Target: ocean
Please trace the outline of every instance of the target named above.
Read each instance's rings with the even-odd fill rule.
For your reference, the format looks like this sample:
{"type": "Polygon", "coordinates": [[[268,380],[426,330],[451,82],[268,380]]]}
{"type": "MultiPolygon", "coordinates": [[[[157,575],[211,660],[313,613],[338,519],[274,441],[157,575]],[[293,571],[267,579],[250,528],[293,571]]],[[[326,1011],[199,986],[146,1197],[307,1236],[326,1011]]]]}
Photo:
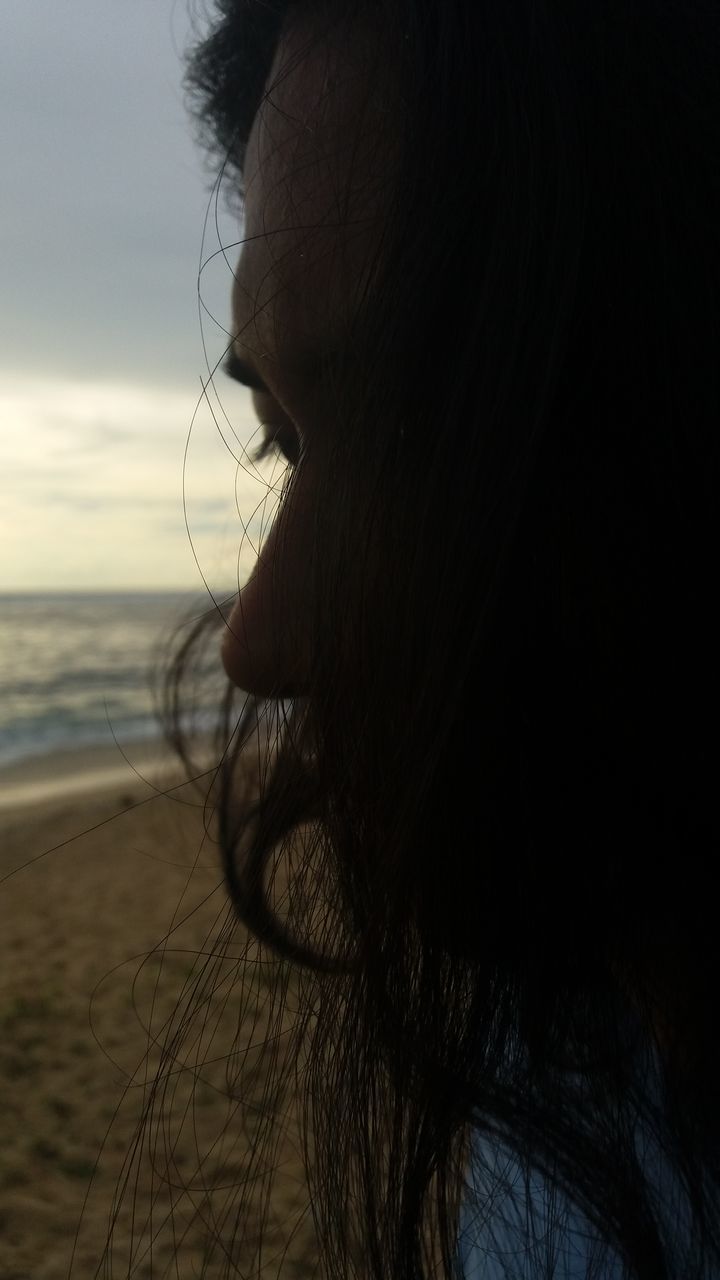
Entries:
{"type": "MultiPolygon", "coordinates": [[[[206,613],[211,603],[206,593],[144,593],[0,594],[0,767],[62,749],[113,745],[113,731],[119,742],[160,738],[161,730],[153,696],[153,680],[162,667],[162,655],[185,618],[206,613]]],[[[193,726],[212,730],[217,720],[225,679],[218,652],[218,640],[209,640],[200,684],[194,683],[193,726]]]]}

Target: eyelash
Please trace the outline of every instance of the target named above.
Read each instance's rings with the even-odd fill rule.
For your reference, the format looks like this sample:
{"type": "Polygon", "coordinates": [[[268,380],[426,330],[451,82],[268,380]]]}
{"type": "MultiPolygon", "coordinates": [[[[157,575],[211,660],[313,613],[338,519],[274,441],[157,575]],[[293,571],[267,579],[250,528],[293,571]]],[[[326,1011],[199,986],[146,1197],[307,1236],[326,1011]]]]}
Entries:
{"type": "Polygon", "coordinates": [[[295,431],[284,426],[274,427],[266,423],[261,423],[264,432],[262,442],[250,453],[252,463],[257,463],[271,456],[283,461],[289,466],[296,466],[302,455],[302,446],[295,431]]]}

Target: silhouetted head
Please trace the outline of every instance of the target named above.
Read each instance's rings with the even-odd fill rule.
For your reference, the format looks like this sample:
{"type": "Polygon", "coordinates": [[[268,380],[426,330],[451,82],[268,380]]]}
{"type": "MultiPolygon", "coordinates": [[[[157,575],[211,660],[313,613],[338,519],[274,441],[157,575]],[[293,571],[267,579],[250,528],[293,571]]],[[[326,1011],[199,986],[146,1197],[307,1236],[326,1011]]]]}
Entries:
{"type": "Polygon", "coordinates": [[[281,695],[292,700],[256,794],[243,810],[229,769],[222,806],[224,867],[238,915],[274,950],[317,970],[322,1033],[346,1047],[321,1075],[328,1152],[341,1146],[350,1164],[371,1131],[372,1085],[388,1069],[398,1110],[423,1126],[423,1144],[395,1135],[397,1198],[385,1202],[385,1236],[373,1219],[373,1180],[365,1165],[364,1237],[374,1275],[409,1276],[433,1169],[449,1173],[454,1140],[472,1121],[496,1130],[597,1212],[606,1240],[621,1249],[633,1275],[677,1274],[623,1140],[638,1096],[627,1031],[660,1047],[673,1106],[666,1134],[693,1170],[717,1172],[714,1023],[718,964],[714,883],[718,623],[714,595],[717,530],[720,297],[720,197],[714,165],[720,143],[720,17],[709,1],[693,6],[693,19],[669,5],[426,2],[291,4],[222,0],[213,32],[194,52],[189,76],[197,115],[243,205],[242,249],[234,272],[229,370],[253,388],[257,411],[291,464],[273,528],[226,624],[222,658],[231,681],[249,695],[239,736],[281,695]],[[279,847],[296,849],[303,829],[301,866],[334,910],[275,913],[263,876],[279,847]]]}

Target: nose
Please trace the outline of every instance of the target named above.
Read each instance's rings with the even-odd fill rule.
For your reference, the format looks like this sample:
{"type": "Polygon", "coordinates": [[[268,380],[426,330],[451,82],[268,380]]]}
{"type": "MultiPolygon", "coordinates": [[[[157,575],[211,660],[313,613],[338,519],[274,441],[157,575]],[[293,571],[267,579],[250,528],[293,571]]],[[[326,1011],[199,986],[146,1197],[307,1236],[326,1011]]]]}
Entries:
{"type": "Polygon", "coordinates": [[[295,697],[306,691],[311,647],[309,600],[309,579],[312,494],[312,475],[306,463],[302,463],[296,471],[250,577],[239,593],[227,622],[221,648],[221,658],[225,671],[233,682],[248,693],[267,698],[295,697]]]}

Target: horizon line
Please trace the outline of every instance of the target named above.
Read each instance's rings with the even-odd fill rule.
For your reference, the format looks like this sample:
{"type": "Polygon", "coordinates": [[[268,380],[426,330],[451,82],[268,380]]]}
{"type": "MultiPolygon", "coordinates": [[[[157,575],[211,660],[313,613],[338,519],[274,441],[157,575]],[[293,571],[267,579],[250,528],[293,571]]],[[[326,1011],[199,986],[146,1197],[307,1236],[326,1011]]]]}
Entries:
{"type": "MultiPolygon", "coordinates": [[[[0,587],[0,596],[17,595],[107,594],[210,594],[205,587],[174,586],[109,586],[98,587],[79,585],[81,586],[45,587],[40,586],[24,587],[0,587]]],[[[233,586],[224,590],[214,591],[214,595],[238,595],[238,586],[233,586]]]]}

